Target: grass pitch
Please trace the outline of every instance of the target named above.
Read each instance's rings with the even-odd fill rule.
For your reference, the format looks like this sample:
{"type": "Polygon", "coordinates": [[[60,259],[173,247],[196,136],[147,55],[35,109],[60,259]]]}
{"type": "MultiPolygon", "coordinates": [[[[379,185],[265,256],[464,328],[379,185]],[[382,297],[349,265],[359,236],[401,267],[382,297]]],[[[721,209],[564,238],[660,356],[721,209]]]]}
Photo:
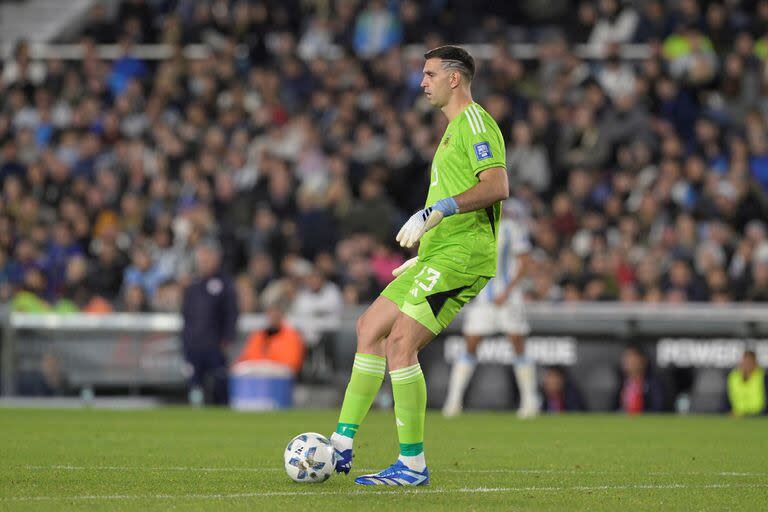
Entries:
{"type": "MultiPolygon", "coordinates": [[[[432,480],[431,486],[413,489],[356,486],[351,477],[335,476],[323,484],[295,484],[283,472],[282,452],[287,442],[296,434],[313,430],[329,435],[335,425],[336,411],[297,411],[263,414],[237,413],[225,410],[196,410],[174,408],[150,411],[59,410],[0,410],[0,510],[239,510],[469,510],[765,510],[768,506],[768,420],[738,420],[722,417],[632,417],[599,415],[544,417],[525,422],[503,413],[471,413],[450,421],[430,412],[425,443],[432,480]]],[[[397,443],[393,414],[373,411],[357,436],[354,474],[381,469],[395,460],[397,443]]]]}

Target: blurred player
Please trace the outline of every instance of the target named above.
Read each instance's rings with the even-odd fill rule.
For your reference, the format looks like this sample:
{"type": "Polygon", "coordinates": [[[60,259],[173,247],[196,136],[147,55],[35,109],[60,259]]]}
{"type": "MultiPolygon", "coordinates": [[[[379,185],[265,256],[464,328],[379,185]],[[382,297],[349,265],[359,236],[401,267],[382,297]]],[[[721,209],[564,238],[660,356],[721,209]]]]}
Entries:
{"type": "Polygon", "coordinates": [[[504,203],[498,238],[498,266],[496,275],[479,295],[466,308],[463,330],[466,342],[466,351],[454,365],[451,373],[448,394],[443,410],[444,415],[450,417],[461,414],[464,394],[477,364],[477,349],[483,338],[501,332],[505,334],[513,345],[516,353],[514,369],[520,396],[518,415],[523,418],[535,416],[539,411],[539,401],[536,389],[536,375],[534,363],[525,356],[525,339],[530,330],[526,317],[523,294],[520,284],[525,277],[529,264],[531,247],[524,208],[517,200],[509,199],[504,203]]]}
{"type": "Polygon", "coordinates": [[[448,325],[462,307],[480,292],[496,271],[496,240],[501,211],[501,201],[508,196],[504,141],[497,124],[485,110],[472,100],[470,85],[475,69],[474,60],[465,50],[451,45],[426,52],[421,85],[429,102],[445,114],[449,122],[433,159],[426,208],[415,213],[401,228],[396,240],[404,247],[412,247],[420,241],[418,256],[408,261],[392,273],[397,276],[357,321],[357,351],[336,430],[331,439],[337,454],[336,471],[347,473],[351,470],[353,439],[379,390],[387,366],[392,383],[396,423],[400,445],[400,456],[394,464],[381,472],[358,477],[355,482],[362,485],[416,486],[429,484],[429,477],[423,447],[427,395],[425,380],[417,358],[417,353],[448,325]]]}

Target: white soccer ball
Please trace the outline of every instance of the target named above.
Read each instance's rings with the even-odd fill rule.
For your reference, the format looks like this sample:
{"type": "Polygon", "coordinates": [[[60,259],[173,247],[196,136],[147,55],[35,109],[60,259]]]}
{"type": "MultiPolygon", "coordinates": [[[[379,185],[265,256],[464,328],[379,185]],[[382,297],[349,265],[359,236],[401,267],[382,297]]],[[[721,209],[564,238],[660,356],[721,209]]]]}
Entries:
{"type": "Polygon", "coordinates": [[[292,480],[302,483],[320,483],[329,479],[334,471],[335,457],[333,448],[329,440],[321,434],[309,432],[301,434],[293,438],[287,446],[284,455],[285,468],[288,475],[292,480]]]}

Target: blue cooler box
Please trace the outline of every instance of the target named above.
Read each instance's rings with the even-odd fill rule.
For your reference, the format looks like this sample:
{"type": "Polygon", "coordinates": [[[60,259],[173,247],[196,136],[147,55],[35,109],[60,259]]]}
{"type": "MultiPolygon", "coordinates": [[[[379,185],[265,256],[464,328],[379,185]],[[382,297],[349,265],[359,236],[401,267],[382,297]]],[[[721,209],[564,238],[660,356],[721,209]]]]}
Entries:
{"type": "Polygon", "coordinates": [[[263,411],[290,408],[293,403],[294,376],[291,368],[267,361],[260,361],[256,362],[245,362],[235,365],[230,372],[229,381],[230,407],[237,410],[246,411],[263,411]]]}

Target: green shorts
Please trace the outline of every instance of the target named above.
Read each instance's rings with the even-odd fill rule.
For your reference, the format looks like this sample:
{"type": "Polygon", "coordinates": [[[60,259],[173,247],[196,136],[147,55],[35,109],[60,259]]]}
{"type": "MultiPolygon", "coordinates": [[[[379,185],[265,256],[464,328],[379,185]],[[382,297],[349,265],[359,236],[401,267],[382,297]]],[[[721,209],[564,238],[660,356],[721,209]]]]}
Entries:
{"type": "Polygon", "coordinates": [[[446,328],[464,305],[477,295],[489,281],[489,277],[461,273],[450,269],[435,261],[419,262],[392,281],[380,294],[396,303],[400,310],[423,325],[436,335],[446,328]]]}

